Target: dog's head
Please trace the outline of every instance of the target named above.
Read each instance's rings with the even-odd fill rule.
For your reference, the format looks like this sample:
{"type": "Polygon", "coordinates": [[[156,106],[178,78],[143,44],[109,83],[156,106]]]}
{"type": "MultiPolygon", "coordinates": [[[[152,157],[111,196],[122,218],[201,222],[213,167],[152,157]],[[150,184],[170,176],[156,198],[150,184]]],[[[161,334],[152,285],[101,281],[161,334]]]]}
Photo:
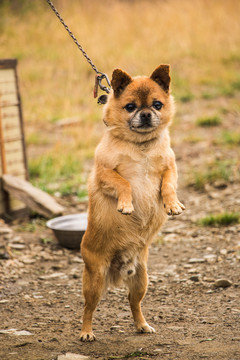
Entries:
{"type": "Polygon", "coordinates": [[[110,95],[105,108],[104,121],[106,124],[115,135],[134,142],[144,142],[156,138],[161,131],[168,125],[171,120],[173,113],[173,100],[169,88],[170,84],[169,65],[160,65],[149,78],[144,76],[133,78],[125,72],[119,69],[114,70],[111,83],[113,91],[110,95]]]}

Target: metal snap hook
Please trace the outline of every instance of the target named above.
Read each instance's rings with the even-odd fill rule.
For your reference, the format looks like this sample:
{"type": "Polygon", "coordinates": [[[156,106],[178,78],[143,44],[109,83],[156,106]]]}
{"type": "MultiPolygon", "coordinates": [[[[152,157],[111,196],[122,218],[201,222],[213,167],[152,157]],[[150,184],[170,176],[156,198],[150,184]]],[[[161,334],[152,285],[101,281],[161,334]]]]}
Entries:
{"type": "Polygon", "coordinates": [[[110,90],[111,86],[110,81],[107,75],[103,73],[99,72],[98,72],[95,78],[94,93],[94,97],[95,99],[98,95],[98,87],[102,90],[108,93],[110,93],[110,90]],[[109,88],[101,83],[104,78],[109,86],[109,88]]]}
{"type": "Polygon", "coordinates": [[[98,76],[98,82],[100,89],[108,93],[110,93],[110,90],[111,86],[110,81],[107,75],[107,74],[99,72],[98,74],[101,74],[96,76],[98,76]],[[109,87],[104,86],[101,82],[103,81],[101,80],[104,80],[105,79],[109,87]]]}

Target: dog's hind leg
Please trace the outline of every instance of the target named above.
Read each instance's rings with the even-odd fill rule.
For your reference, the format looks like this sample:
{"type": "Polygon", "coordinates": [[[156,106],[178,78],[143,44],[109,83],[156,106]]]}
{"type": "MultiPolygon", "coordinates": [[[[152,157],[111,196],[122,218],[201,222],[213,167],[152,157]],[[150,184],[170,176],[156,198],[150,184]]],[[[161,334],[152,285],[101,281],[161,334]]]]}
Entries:
{"type": "Polygon", "coordinates": [[[129,288],[129,293],[128,297],[136,328],[137,332],[146,333],[155,333],[155,329],[148,325],[142,313],[141,308],[141,302],[146,292],[147,288],[148,279],[147,278],[147,272],[145,264],[138,264],[135,276],[132,277],[128,284],[129,288]]]}
{"type": "Polygon", "coordinates": [[[89,269],[86,265],[83,274],[83,293],[85,300],[85,304],[83,316],[83,321],[82,328],[80,336],[80,341],[86,341],[90,342],[95,340],[95,336],[92,330],[92,321],[93,313],[97,305],[101,298],[105,285],[105,278],[104,271],[100,268],[93,268],[89,269]]]}

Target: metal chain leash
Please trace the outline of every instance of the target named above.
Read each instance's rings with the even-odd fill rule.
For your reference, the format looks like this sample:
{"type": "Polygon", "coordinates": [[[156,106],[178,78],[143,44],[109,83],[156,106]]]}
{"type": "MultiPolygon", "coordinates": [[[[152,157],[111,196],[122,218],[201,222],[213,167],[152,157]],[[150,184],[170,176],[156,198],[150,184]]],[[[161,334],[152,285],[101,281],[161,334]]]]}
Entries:
{"type": "Polygon", "coordinates": [[[108,77],[105,73],[100,72],[89,57],[77,40],[76,38],[71,31],[62,18],[57,10],[53,4],[50,0],[46,0],[49,5],[52,9],[60,21],[75,43],[80,51],[81,51],[83,55],[92,68],[96,73],[96,78],[94,90],[94,97],[97,97],[97,90],[99,85],[100,89],[108,93],[110,92],[110,87],[111,87],[109,78],[108,77]],[[105,79],[109,87],[102,85],[101,81],[103,80],[105,79]]]}

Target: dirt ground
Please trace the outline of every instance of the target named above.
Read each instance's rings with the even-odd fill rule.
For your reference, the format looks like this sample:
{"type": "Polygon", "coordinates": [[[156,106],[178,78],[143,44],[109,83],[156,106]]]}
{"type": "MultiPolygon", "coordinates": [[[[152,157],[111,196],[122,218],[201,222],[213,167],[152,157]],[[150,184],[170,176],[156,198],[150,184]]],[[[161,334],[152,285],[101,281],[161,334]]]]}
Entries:
{"type": "MultiPolygon", "coordinates": [[[[229,182],[219,182],[206,186],[204,191],[197,191],[192,187],[186,185],[185,176],[202,164],[208,156],[227,158],[236,157],[236,149],[219,147],[211,141],[220,129],[197,129],[197,135],[202,137],[202,141],[183,144],[183,137],[192,130],[189,117],[185,116],[177,127],[173,129],[173,143],[179,170],[179,198],[186,206],[186,211],[178,217],[169,219],[150,250],[149,263],[149,288],[142,305],[147,320],[156,330],[156,334],[136,334],[127,299],[126,289],[109,290],[99,305],[94,318],[94,331],[98,341],[91,343],[80,343],[79,338],[83,305],[83,299],[81,293],[81,280],[83,265],[80,252],[60,247],[50,232],[45,226],[45,220],[39,218],[13,221],[8,224],[11,231],[0,236],[0,360],[56,360],[60,355],[68,352],[87,356],[91,359],[144,359],[181,360],[190,359],[239,360],[240,354],[240,224],[223,227],[200,227],[196,221],[208,213],[217,213],[223,211],[239,211],[240,201],[240,183],[234,179],[229,182]],[[216,282],[220,279],[226,279],[223,284],[216,282]]],[[[66,213],[85,211],[88,204],[81,204],[75,197],[60,200],[67,208],[66,213]]],[[[227,127],[239,123],[239,114],[229,113],[227,127]]]]}

